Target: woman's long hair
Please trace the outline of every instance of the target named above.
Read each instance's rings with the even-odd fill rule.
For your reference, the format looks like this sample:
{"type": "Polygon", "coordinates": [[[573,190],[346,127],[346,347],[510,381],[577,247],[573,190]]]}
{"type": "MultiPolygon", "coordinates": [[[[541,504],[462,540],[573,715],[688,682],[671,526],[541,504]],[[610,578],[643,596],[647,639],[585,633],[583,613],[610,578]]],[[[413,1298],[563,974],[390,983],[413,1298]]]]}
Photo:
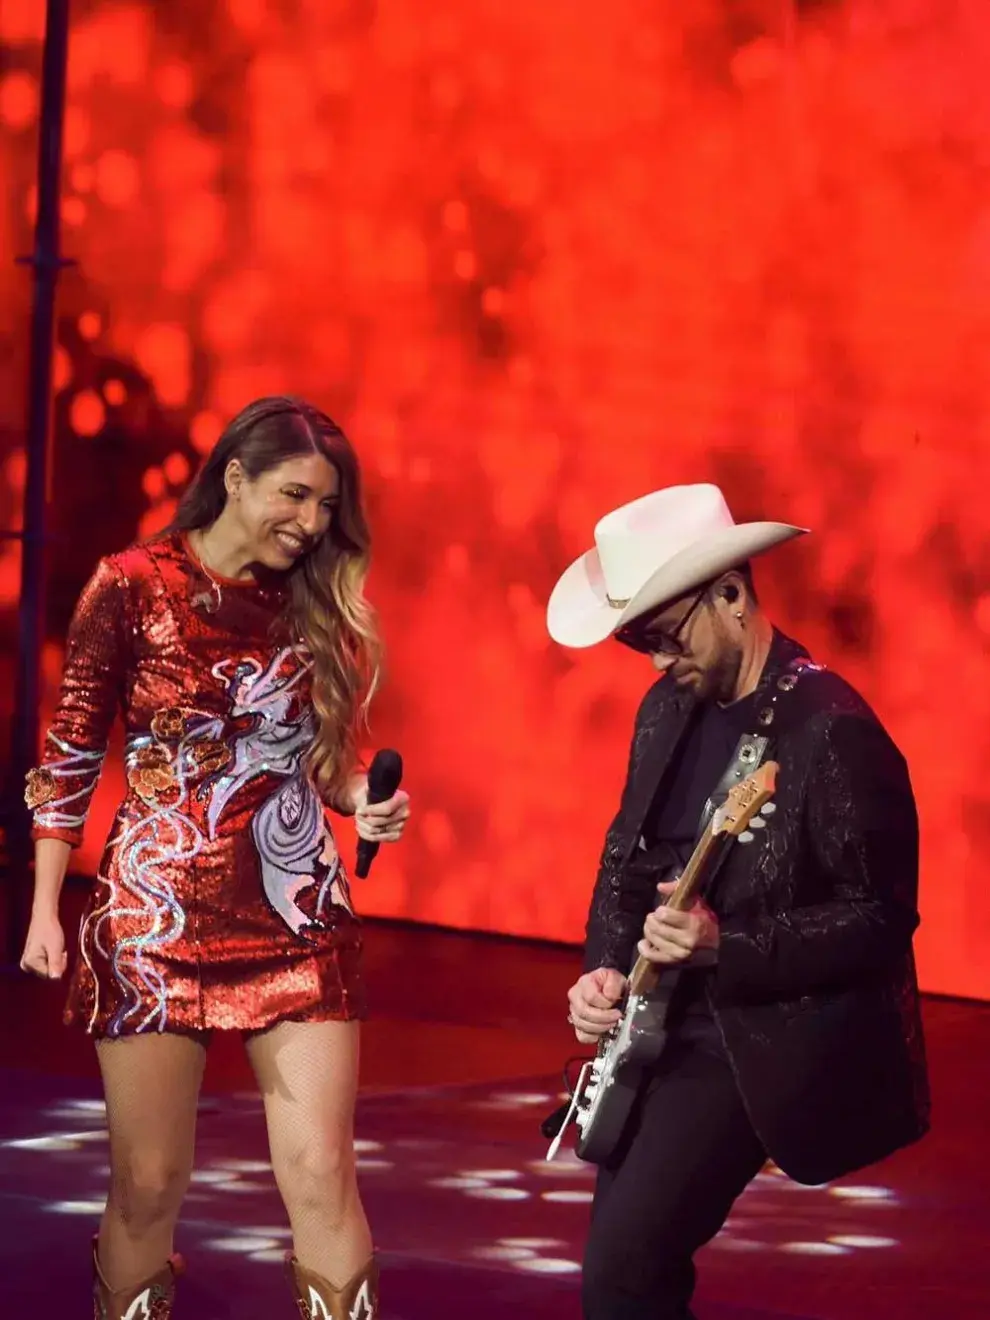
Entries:
{"type": "Polygon", "coordinates": [[[369,565],[370,537],[363,506],[358,460],[343,431],[325,414],[301,400],[276,395],[250,403],[229,424],[180,502],[171,530],[207,529],[220,515],[226,503],[225,473],[229,463],[237,458],[249,480],[293,457],[318,452],[335,467],[339,478],[338,504],[326,535],[286,574],[291,589],[284,614],[311,654],[313,665],[312,701],[317,715],[317,735],[309,757],[310,769],[325,801],[340,800],[358,761],[358,736],[379,680],[381,653],[374,612],[362,593],[369,565]]]}

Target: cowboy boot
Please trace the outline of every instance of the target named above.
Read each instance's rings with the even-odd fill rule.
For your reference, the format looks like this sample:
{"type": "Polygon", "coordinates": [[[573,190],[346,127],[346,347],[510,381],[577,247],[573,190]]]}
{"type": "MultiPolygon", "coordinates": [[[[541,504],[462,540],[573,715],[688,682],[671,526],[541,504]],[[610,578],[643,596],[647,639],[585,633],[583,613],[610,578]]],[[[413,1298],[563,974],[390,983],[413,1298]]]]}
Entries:
{"type": "Polygon", "coordinates": [[[171,1320],[176,1276],[182,1272],[184,1265],[180,1255],[172,1255],[164,1266],[154,1276],[138,1285],[116,1291],[111,1290],[100,1269],[97,1246],[98,1238],[93,1238],[93,1284],[94,1320],[171,1320]]]}
{"type": "Polygon", "coordinates": [[[343,1288],[337,1289],[319,1275],[300,1266],[293,1255],[287,1258],[288,1272],[301,1320],[378,1320],[378,1266],[374,1256],[343,1288]]]}

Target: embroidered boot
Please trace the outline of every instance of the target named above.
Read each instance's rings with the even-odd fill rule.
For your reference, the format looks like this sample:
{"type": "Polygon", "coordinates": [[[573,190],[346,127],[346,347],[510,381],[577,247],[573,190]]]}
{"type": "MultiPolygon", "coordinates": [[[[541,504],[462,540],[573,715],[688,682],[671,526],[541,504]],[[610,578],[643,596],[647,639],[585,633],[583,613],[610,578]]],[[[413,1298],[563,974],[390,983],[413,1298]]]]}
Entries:
{"type": "Polygon", "coordinates": [[[112,1291],[104,1278],[98,1260],[97,1239],[93,1239],[93,1282],[94,1320],[171,1320],[176,1277],[184,1268],[181,1256],[173,1255],[154,1276],[140,1284],[126,1289],[112,1291]]]}
{"type": "Polygon", "coordinates": [[[288,1272],[301,1320],[378,1320],[378,1267],[374,1256],[343,1288],[337,1289],[319,1275],[301,1266],[291,1255],[287,1260],[288,1272]]]}

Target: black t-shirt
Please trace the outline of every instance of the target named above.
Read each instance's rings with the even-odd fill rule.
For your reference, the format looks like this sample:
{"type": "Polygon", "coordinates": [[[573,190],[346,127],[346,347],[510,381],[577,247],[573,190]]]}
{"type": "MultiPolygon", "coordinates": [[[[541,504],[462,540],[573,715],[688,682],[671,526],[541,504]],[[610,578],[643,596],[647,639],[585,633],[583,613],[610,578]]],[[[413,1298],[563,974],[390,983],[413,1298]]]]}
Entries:
{"type": "Polygon", "coordinates": [[[699,831],[699,824],[706,802],[718,783],[742,736],[756,731],[756,698],[752,694],[728,706],[705,702],[696,709],[681,744],[658,789],[643,827],[643,840],[648,849],[662,842],[670,845],[677,851],[681,865],[687,861],[699,831]]]}
{"type": "MultiPolygon", "coordinates": [[[[704,807],[718,784],[743,734],[756,732],[756,696],[750,695],[726,707],[712,702],[698,705],[680,746],[659,787],[645,821],[642,834],[643,845],[650,851],[662,845],[676,856],[678,867],[683,867],[692,853],[704,807]]],[[[707,998],[706,985],[712,974],[709,968],[685,968],[670,1006],[667,1025],[670,1035],[722,1053],[721,1040],[707,998]]]]}

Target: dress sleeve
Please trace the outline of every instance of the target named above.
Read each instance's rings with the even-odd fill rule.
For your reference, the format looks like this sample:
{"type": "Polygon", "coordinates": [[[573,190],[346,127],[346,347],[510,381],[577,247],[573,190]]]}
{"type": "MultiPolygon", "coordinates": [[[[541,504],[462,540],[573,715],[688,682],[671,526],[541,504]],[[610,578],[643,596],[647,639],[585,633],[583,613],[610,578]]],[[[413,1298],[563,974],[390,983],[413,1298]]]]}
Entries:
{"type": "Polygon", "coordinates": [[[85,821],[102,766],[113,721],[123,699],[130,654],[126,583],[112,561],[104,558],[83,591],[70,624],[59,701],[46,737],[41,765],[28,773],[25,800],[33,815],[32,838],[57,838],[75,847],[81,843],[85,821]]]}

